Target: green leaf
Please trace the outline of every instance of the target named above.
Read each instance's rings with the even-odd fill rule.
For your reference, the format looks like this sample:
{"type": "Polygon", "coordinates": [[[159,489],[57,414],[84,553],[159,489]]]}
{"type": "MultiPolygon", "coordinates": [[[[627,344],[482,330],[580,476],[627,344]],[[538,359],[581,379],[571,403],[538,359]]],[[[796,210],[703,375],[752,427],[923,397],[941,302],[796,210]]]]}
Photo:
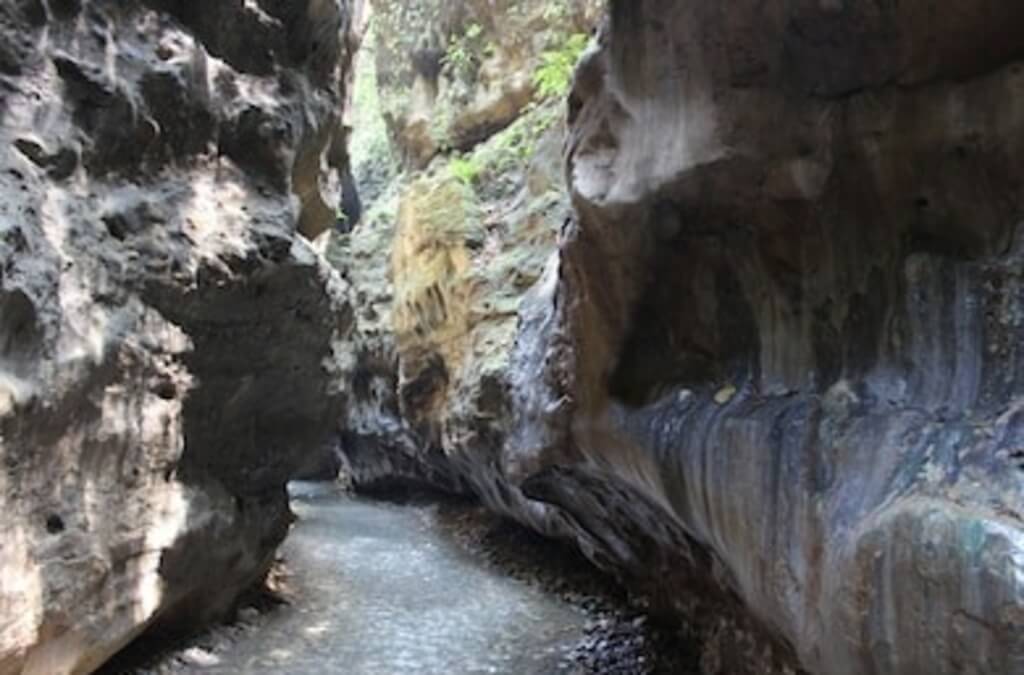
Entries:
{"type": "Polygon", "coordinates": [[[534,73],[533,80],[539,98],[563,97],[567,94],[572,81],[573,69],[589,43],[589,38],[585,33],[570,35],[560,49],[546,51],[541,54],[541,62],[534,73]]]}

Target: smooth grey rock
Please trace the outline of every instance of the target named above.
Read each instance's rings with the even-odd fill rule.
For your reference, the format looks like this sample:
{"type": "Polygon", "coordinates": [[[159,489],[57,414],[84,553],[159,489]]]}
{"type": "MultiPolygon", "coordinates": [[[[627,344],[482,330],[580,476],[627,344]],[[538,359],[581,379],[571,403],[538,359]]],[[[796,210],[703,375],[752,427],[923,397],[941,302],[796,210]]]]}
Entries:
{"type": "Polygon", "coordinates": [[[886,6],[806,2],[714,4],[649,0],[612,3],[608,30],[580,66],[572,98],[568,174],[578,219],[565,233],[553,285],[526,310],[520,360],[547,365],[520,386],[523,429],[505,449],[505,468],[530,496],[552,506],[593,559],[647,581],[684,605],[692,595],[715,599],[721,611],[747,613],[785,661],[819,673],[1024,672],[1022,566],[1024,555],[1021,391],[1024,380],[1021,190],[1024,131],[1020,119],[1024,48],[1005,28],[1024,21],[1021,6],[1011,2],[969,2],[948,15],[926,0],[886,6]]]}

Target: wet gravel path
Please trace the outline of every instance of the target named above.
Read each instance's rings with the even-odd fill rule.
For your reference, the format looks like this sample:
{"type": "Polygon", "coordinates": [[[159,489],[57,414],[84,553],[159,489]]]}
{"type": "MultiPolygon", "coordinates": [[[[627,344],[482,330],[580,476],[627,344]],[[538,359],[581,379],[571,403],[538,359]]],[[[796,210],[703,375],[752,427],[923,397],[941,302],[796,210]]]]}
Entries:
{"type": "Polygon", "coordinates": [[[505,675],[643,675],[694,672],[681,634],[653,625],[642,611],[630,606],[620,588],[597,572],[568,547],[543,539],[466,502],[417,497],[399,503],[355,498],[331,484],[296,483],[291,486],[293,509],[299,518],[282,550],[287,572],[288,603],[266,613],[244,608],[238,620],[156,654],[142,646],[131,656],[105,669],[102,674],[175,675],[180,673],[251,674],[452,675],[500,674],[505,675]]]}
{"type": "Polygon", "coordinates": [[[586,619],[578,609],[533,587],[481,566],[453,542],[438,534],[433,509],[353,499],[330,485],[293,484],[293,508],[300,517],[284,547],[294,596],[291,606],[278,612],[261,630],[235,643],[204,671],[212,673],[358,673],[368,675],[390,675],[398,673],[519,673],[526,675],[556,672],[583,632],[586,619]]]}

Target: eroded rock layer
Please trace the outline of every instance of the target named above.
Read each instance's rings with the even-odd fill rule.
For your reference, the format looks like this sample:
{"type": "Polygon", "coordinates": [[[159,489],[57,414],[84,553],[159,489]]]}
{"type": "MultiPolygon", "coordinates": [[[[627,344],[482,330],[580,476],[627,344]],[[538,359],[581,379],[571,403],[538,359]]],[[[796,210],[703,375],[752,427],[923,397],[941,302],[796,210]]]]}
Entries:
{"type": "Polygon", "coordinates": [[[610,28],[579,68],[570,105],[572,121],[568,173],[579,222],[564,236],[552,291],[530,311],[555,317],[520,336],[526,362],[546,362],[547,390],[523,383],[526,424],[550,423],[554,433],[505,448],[508,474],[526,478],[525,492],[554,505],[597,558],[644,575],[652,544],[688,561],[658,579],[663,586],[692,577],[739,599],[760,624],[791,647],[805,669],[822,673],[1022,672],[1024,614],[1021,444],[1024,433],[1024,311],[1022,215],[1024,48],[1007,28],[1024,20],[1016,2],[977,2],[950,12],[927,0],[889,5],[802,2],[714,4],[649,0],[611,3],[610,28]],[[683,535],[674,544],[663,529],[683,535]]]}
{"type": "MultiPolygon", "coordinates": [[[[340,350],[342,379],[348,402],[340,436],[350,478],[362,488],[412,480],[461,491],[479,461],[497,466],[497,452],[510,425],[510,376],[520,300],[538,279],[555,248],[558,229],[570,213],[562,178],[561,147],[565,132],[563,96],[568,90],[576,56],[585,47],[600,4],[591,0],[515,3],[382,2],[373,2],[371,37],[365,40],[356,85],[361,125],[354,135],[357,167],[371,163],[365,153],[389,141],[405,168],[369,206],[354,230],[334,238],[326,250],[349,283],[354,329],[340,350]],[[376,119],[391,134],[368,138],[376,119]],[[468,447],[481,450],[464,464],[460,454],[468,447]],[[416,97],[424,86],[435,93],[426,102],[416,97]],[[457,130],[471,127],[472,134],[456,142],[457,130]],[[427,58],[432,59],[429,78],[420,71],[427,58]]],[[[376,171],[358,172],[369,194],[378,192],[376,171]]]]}
{"type": "Polygon", "coordinates": [[[447,489],[463,490],[465,473],[452,461],[465,448],[498,448],[510,424],[509,379],[520,299],[540,277],[546,260],[555,249],[558,226],[569,214],[559,175],[560,140],[564,132],[559,106],[547,103],[514,122],[509,129],[481,145],[468,161],[479,164],[481,175],[469,181],[453,174],[448,161],[396,183],[354,231],[339,238],[329,247],[330,257],[348,279],[354,326],[339,355],[347,403],[341,441],[351,477],[362,487],[397,479],[431,483],[447,489]]]}
{"type": "MultiPolygon", "coordinates": [[[[973,2],[952,9],[931,0],[884,4],[831,2],[729,3],[612,0],[608,25],[580,64],[569,101],[568,181],[576,213],[534,287],[518,293],[515,338],[488,352],[466,335],[483,335],[465,308],[482,286],[467,270],[484,258],[433,226],[418,232],[415,222],[457,204],[454,198],[396,219],[392,280],[416,283],[379,300],[390,312],[379,333],[400,349],[394,360],[377,361],[397,428],[433,431],[411,436],[402,462],[443,468],[494,506],[546,532],[570,536],[597,563],[618,570],[693,618],[705,641],[706,672],[931,673],[1024,672],[1024,469],[1024,235],[1021,231],[1024,142],[1024,46],[1016,36],[1024,11],[1009,0],[973,2]],[[436,284],[415,277],[437,262],[436,284]]],[[[361,456],[385,474],[392,454],[371,449],[361,456]]]]}
{"type": "Polygon", "coordinates": [[[17,0],[0,6],[0,471],[4,533],[0,547],[0,672],[89,673],[133,637],[153,623],[196,625],[226,609],[239,591],[264,572],[290,521],[283,483],[341,414],[326,365],[345,316],[338,280],[297,232],[312,236],[333,223],[339,173],[347,163],[340,126],[343,75],[348,65],[348,5],[334,0],[193,3],[164,0],[115,2],[17,0]]]}

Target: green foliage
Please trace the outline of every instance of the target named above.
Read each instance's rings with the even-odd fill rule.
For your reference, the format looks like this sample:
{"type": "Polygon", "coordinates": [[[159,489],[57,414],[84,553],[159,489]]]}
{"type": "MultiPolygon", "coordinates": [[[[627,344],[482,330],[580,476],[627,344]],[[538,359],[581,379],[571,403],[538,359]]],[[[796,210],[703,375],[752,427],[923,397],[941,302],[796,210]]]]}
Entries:
{"type": "Polygon", "coordinates": [[[550,25],[560,22],[566,18],[568,14],[568,7],[562,2],[548,2],[543,8],[542,12],[542,16],[546,23],[550,25]]]}
{"type": "Polygon", "coordinates": [[[590,38],[585,34],[579,33],[570,36],[560,48],[543,52],[541,56],[541,63],[534,73],[533,79],[539,98],[563,97],[567,94],[572,81],[572,76],[575,66],[588,44],[590,38]]]}
{"type": "Polygon", "coordinates": [[[564,110],[560,100],[550,99],[546,102],[530,104],[511,125],[474,148],[468,156],[472,164],[479,168],[479,173],[471,183],[462,182],[484,200],[504,199],[511,196],[522,187],[532,161],[547,132],[564,118],[564,110]]]}
{"type": "Polygon", "coordinates": [[[561,108],[554,106],[541,106],[532,102],[514,123],[494,137],[490,143],[482,149],[488,169],[493,164],[498,172],[512,171],[517,166],[526,163],[534,155],[536,141],[560,118],[561,108]]]}
{"type": "Polygon", "coordinates": [[[450,44],[443,58],[444,65],[454,72],[465,72],[472,64],[472,56],[463,42],[454,39],[450,44]]]}
{"type": "Polygon", "coordinates": [[[486,54],[489,45],[483,45],[483,29],[478,23],[473,23],[468,26],[463,34],[454,36],[450,40],[442,60],[443,67],[457,77],[467,78],[471,77],[480,64],[480,54],[486,54]]]}
{"type": "Polygon", "coordinates": [[[474,156],[453,157],[449,163],[449,170],[450,174],[464,184],[471,185],[476,181],[483,169],[478,160],[474,156]]]}

